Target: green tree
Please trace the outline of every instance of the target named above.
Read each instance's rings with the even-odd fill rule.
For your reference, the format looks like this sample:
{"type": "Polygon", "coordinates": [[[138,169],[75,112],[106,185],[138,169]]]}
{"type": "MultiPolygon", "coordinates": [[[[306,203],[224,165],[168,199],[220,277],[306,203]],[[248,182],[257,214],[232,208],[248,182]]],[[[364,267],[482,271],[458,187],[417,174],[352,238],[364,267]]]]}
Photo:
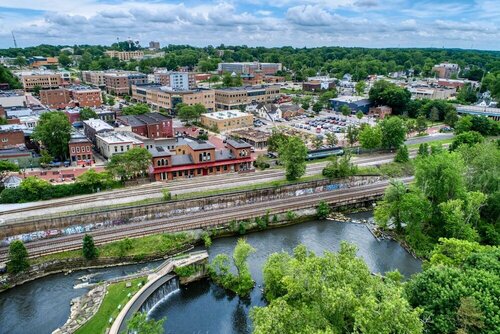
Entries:
{"type": "Polygon", "coordinates": [[[322,106],[326,108],[331,108],[330,99],[336,98],[338,95],[337,91],[335,90],[330,90],[321,94],[318,100],[319,104],[320,102],[322,106]]]}
{"type": "Polygon", "coordinates": [[[110,106],[114,106],[115,104],[115,98],[112,96],[108,95],[107,102],[108,105],[110,106]]]}
{"type": "Polygon", "coordinates": [[[107,171],[108,171],[113,175],[121,178],[122,179],[127,179],[145,175],[148,171],[151,164],[152,155],[148,150],[144,148],[137,147],[133,148],[122,154],[116,154],[112,156],[111,160],[106,167],[107,171]]]}
{"type": "Polygon", "coordinates": [[[98,251],[94,243],[93,237],[91,235],[85,234],[83,241],[82,251],[83,255],[86,260],[93,260],[97,258],[98,256],[98,251]]]}
{"type": "Polygon", "coordinates": [[[316,215],[318,219],[326,219],[330,213],[330,208],[327,202],[321,201],[318,205],[316,209],[316,215]]]}
{"type": "Polygon", "coordinates": [[[288,136],[282,132],[277,130],[273,129],[271,135],[268,140],[268,151],[273,152],[278,152],[280,147],[284,146],[288,140],[288,136]]]}
{"type": "Polygon", "coordinates": [[[320,149],[323,145],[323,141],[322,137],[318,136],[316,136],[313,141],[313,147],[316,149],[320,149]]]}
{"type": "Polygon", "coordinates": [[[111,174],[107,172],[103,172],[97,173],[94,169],[90,169],[77,177],[76,182],[78,185],[84,188],[89,189],[92,193],[101,191],[112,187],[114,183],[113,178],[111,174]]]}
{"type": "Polygon", "coordinates": [[[467,115],[460,117],[458,120],[455,124],[455,131],[454,131],[457,135],[461,133],[470,131],[472,128],[472,117],[468,115],[467,115]]]}
{"type": "Polygon", "coordinates": [[[326,137],[326,141],[328,145],[332,146],[336,146],[338,144],[338,140],[337,136],[333,133],[329,132],[330,133],[327,133],[325,137],[326,137]]]}
{"type": "Polygon", "coordinates": [[[72,61],[70,57],[65,53],[61,53],[58,58],[58,62],[61,66],[66,67],[72,64],[72,61]]]}
{"type": "Polygon", "coordinates": [[[339,111],[340,111],[342,115],[346,116],[351,115],[352,112],[350,108],[346,105],[342,105],[341,107],[340,105],[339,111]]]}
{"type": "Polygon", "coordinates": [[[432,107],[429,118],[430,119],[432,123],[431,125],[433,125],[434,122],[436,122],[440,120],[440,115],[439,111],[436,107],[432,107]]]}
{"type": "Polygon", "coordinates": [[[122,114],[125,115],[138,115],[148,113],[150,112],[150,109],[148,105],[144,103],[137,103],[137,104],[125,107],[122,110],[122,114]]]}
{"type": "Polygon", "coordinates": [[[356,114],[356,117],[361,120],[364,116],[364,113],[362,111],[358,111],[356,114]]]}
{"type": "Polygon", "coordinates": [[[319,114],[321,111],[323,107],[323,103],[322,105],[319,101],[315,103],[314,103],[312,107],[312,109],[314,112],[319,114]]]}
{"type": "Polygon", "coordinates": [[[360,131],[358,130],[360,129],[353,125],[348,125],[346,129],[346,138],[350,146],[353,146],[358,140],[360,131]]]}
{"type": "Polygon", "coordinates": [[[24,271],[29,268],[28,253],[22,241],[20,240],[16,240],[11,242],[9,246],[8,263],[7,262],[8,271],[15,274],[24,271]]]}
{"type": "Polygon", "coordinates": [[[283,164],[285,168],[285,173],[286,179],[290,181],[298,179],[305,174],[306,168],[307,148],[304,143],[300,138],[295,136],[290,136],[287,141],[282,143],[282,146],[278,148],[280,160],[283,164]]]}
{"type": "Polygon", "coordinates": [[[460,147],[461,145],[465,145],[472,146],[478,143],[482,143],[484,141],[484,137],[479,133],[475,131],[466,131],[468,132],[463,132],[454,137],[452,142],[449,148],[451,152],[452,151],[453,151],[460,147]]]}
{"type": "Polygon", "coordinates": [[[68,158],[68,145],[71,135],[71,131],[72,127],[66,115],[62,112],[49,112],[41,114],[38,124],[33,132],[32,137],[34,140],[41,141],[50,154],[55,157],[62,159],[68,158]]]}
{"type": "Polygon", "coordinates": [[[407,109],[409,102],[410,104],[411,93],[407,89],[399,87],[394,84],[384,80],[377,80],[373,85],[369,92],[369,98],[374,105],[386,105],[392,108],[393,114],[400,115],[404,113],[407,109]]]}
{"type": "Polygon", "coordinates": [[[45,164],[50,164],[53,159],[51,155],[49,154],[47,150],[41,150],[40,153],[41,153],[41,157],[40,157],[39,161],[42,165],[45,164]]]}
{"type": "Polygon", "coordinates": [[[418,153],[417,151],[417,156],[425,157],[429,155],[429,148],[427,143],[421,143],[419,146],[418,153]]]}
{"type": "Polygon", "coordinates": [[[358,81],[355,86],[355,90],[357,95],[363,95],[364,92],[366,88],[366,82],[364,81],[358,81]]]}
{"type": "Polygon", "coordinates": [[[15,172],[19,171],[19,166],[16,164],[7,160],[0,160],[0,184],[2,184],[3,180],[8,176],[8,172],[12,172],[11,171],[15,172]]]}
{"type": "Polygon", "coordinates": [[[422,333],[422,324],[419,319],[420,311],[412,309],[404,297],[402,287],[390,279],[384,282],[381,278],[372,275],[363,260],[356,257],[356,248],[343,242],[338,254],[325,252],[322,258],[310,252],[303,246],[297,246],[292,257],[285,253],[274,254],[269,257],[264,267],[264,284],[269,305],[252,309],[251,316],[256,334],[321,333],[422,333]]]}
{"type": "Polygon", "coordinates": [[[80,112],[80,120],[97,119],[98,119],[98,114],[92,109],[88,107],[84,107],[80,112]]]}
{"type": "Polygon", "coordinates": [[[163,318],[159,320],[149,319],[146,312],[136,312],[132,317],[132,318],[127,321],[127,332],[135,333],[140,334],[144,333],[145,334],[164,334],[164,329],[163,325],[166,319],[167,318],[163,318]]]}
{"type": "Polygon", "coordinates": [[[359,135],[359,140],[362,148],[369,149],[369,150],[378,148],[381,146],[382,140],[382,133],[380,127],[376,126],[373,127],[369,126],[365,126],[361,131],[359,135]]]}
{"type": "Polygon", "coordinates": [[[457,113],[456,110],[451,110],[445,115],[444,122],[447,125],[451,127],[454,127],[459,118],[457,113]]]}
{"type": "Polygon", "coordinates": [[[30,176],[24,179],[23,179],[21,183],[19,188],[23,193],[24,201],[33,201],[41,199],[46,199],[50,198],[49,194],[53,186],[47,181],[43,179],[38,178],[34,176],[30,176]]]}
{"type": "Polygon", "coordinates": [[[408,149],[406,145],[403,145],[398,148],[398,149],[395,156],[394,161],[398,163],[405,163],[409,161],[409,154],[408,149]]]}
{"type": "Polygon", "coordinates": [[[425,116],[425,115],[422,114],[418,116],[416,122],[416,130],[417,130],[419,134],[421,134],[425,133],[428,127],[427,120],[425,116]]]}
{"type": "Polygon", "coordinates": [[[402,119],[398,117],[388,117],[381,121],[379,125],[382,133],[382,146],[383,148],[392,150],[401,146],[404,142],[406,135],[406,128],[402,119]]]}
{"type": "Polygon", "coordinates": [[[16,65],[20,67],[23,67],[27,65],[27,61],[25,57],[21,55],[18,55],[15,60],[14,63],[16,65]]]}
{"type": "Polygon", "coordinates": [[[352,176],[357,173],[357,166],[350,161],[352,157],[348,154],[346,154],[340,158],[336,156],[332,156],[329,160],[330,160],[326,167],[322,170],[322,175],[330,179],[331,180],[339,178],[343,178],[352,176]]]}

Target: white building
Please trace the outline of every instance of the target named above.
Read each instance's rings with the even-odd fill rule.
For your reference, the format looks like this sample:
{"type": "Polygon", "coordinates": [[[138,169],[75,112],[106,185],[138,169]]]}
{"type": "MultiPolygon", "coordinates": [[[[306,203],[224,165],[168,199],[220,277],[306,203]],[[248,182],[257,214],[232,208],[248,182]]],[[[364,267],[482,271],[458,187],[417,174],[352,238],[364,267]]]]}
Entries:
{"type": "Polygon", "coordinates": [[[144,143],[133,136],[126,134],[128,133],[114,132],[104,132],[106,133],[96,134],[96,148],[105,158],[110,159],[113,155],[118,154],[124,153],[133,148],[138,147],[144,147],[144,143]]]}

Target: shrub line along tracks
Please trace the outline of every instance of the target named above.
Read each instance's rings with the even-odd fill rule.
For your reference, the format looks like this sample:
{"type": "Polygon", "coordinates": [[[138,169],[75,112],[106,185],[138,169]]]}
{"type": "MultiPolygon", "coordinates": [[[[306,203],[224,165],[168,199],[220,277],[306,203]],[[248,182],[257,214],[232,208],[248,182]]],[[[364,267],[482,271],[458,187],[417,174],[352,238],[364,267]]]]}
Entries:
{"type": "MultiPolygon", "coordinates": [[[[110,228],[89,232],[94,238],[95,243],[99,245],[128,238],[132,238],[161,233],[169,233],[195,229],[220,226],[230,221],[250,219],[264,215],[268,210],[270,214],[282,213],[292,210],[306,209],[316,206],[319,201],[326,201],[331,203],[338,202],[346,204],[372,196],[381,196],[390,181],[386,180],[368,185],[341,189],[333,191],[304,195],[295,197],[248,204],[239,206],[207,211],[201,211],[172,217],[122,225],[110,228]]],[[[33,257],[81,248],[82,234],[57,237],[49,240],[32,241],[26,244],[29,254],[33,257]]],[[[6,261],[7,257],[8,247],[0,247],[0,262],[6,261]]],[[[413,177],[401,178],[405,182],[411,182],[413,177]]]]}
{"type": "MultiPolygon", "coordinates": [[[[276,181],[284,177],[284,171],[281,169],[277,170],[268,170],[247,174],[235,174],[237,173],[210,176],[209,179],[205,177],[177,180],[166,183],[157,182],[138,187],[134,189],[128,188],[87,195],[72,197],[64,199],[54,199],[47,203],[34,204],[26,207],[7,210],[3,210],[1,217],[6,224],[10,220],[18,220],[20,219],[7,216],[18,213],[29,214],[30,217],[47,214],[41,212],[36,214],[30,215],[29,212],[37,210],[50,209],[67,206],[73,207],[80,204],[96,202],[96,209],[101,206],[97,204],[112,200],[119,198],[123,195],[127,197],[144,196],[150,197],[156,192],[157,196],[152,197],[161,197],[161,189],[167,189],[173,194],[180,194],[199,191],[207,188],[224,190],[233,187],[242,186],[246,184],[250,185],[268,181],[276,181]],[[223,184],[227,184],[227,187],[222,187],[223,184]]],[[[381,154],[381,155],[362,158],[357,157],[352,161],[359,165],[370,164],[374,162],[386,162],[394,156],[393,154],[381,154]]],[[[319,174],[328,162],[308,163],[306,174],[307,176],[319,174]]],[[[63,214],[66,212],[60,212],[53,215],[63,214]]],[[[24,214],[22,220],[27,219],[24,214]]]]}

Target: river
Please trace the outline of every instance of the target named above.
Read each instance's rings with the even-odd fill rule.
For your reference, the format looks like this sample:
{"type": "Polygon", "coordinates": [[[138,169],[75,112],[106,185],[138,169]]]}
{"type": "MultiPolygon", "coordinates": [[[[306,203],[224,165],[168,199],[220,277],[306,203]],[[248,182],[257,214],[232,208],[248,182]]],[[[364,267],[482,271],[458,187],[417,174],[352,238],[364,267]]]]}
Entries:
{"type": "MultiPolygon", "coordinates": [[[[169,334],[195,333],[216,334],[251,333],[251,323],[247,315],[251,307],[265,305],[261,291],[258,286],[262,284],[262,267],[268,255],[283,250],[289,252],[301,242],[318,255],[326,250],[335,251],[339,249],[342,239],[358,246],[358,255],[364,259],[372,272],[384,272],[397,269],[407,277],[421,270],[421,263],[410,255],[398,244],[392,241],[376,241],[364,225],[326,221],[304,223],[286,227],[248,234],[244,237],[257,251],[249,257],[249,264],[252,275],[257,284],[248,299],[244,300],[230,294],[206,280],[190,284],[172,293],[151,311],[150,316],[157,319],[167,317],[165,324],[165,332],[169,334]]],[[[74,289],[73,286],[81,282],[78,278],[91,272],[99,274],[93,280],[112,278],[144,268],[145,264],[122,267],[92,270],[83,272],[79,271],[68,275],[57,274],[19,286],[0,294],[0,333],[46,334],[65,323],[69,313],[71,299],[83,294],[87,289],[74,289]]],[[[231,253],[239,237],[228,237],[214,240],[209,252],[211,258],[220,253],[231,253]]],[[[369,214],[357,214],[353,218],[365,218],[369,214]]]]}

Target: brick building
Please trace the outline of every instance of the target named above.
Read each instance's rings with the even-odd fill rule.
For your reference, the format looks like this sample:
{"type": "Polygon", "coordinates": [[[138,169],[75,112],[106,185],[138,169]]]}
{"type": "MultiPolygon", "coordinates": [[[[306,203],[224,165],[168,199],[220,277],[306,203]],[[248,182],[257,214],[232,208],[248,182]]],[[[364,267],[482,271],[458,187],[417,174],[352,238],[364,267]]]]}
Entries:
{"type": "Polygon", "coordinates": [[[446,63],[440,63],[442,64],[435,65],[432,70],[432,72],[435,72],[439,78],[444,78],[448,79],[452,77],[454,75],[458,75],[460,68],[458,64],[446,63]]]}
{"type": "Polygon", "coordinates": [[[82,79],[85,83],[100,87],[105,87],[105,77],[104,77],[106,72],[102,71],[82,71],[82,79]]]}
{"type": "Polygon", "coordinates": [[[43,66],[57,66],[58,64],[58,58],[56,57],[49,57],[36,56],[28,58],[28,62],[30,66],[30,67],[37,68],[43,66]]]}
{"type": "Polygon", "coordinates": [[[88,166],[93,164],[94,160],[92,150],[92,142],[85,137],[81,136],[82,137],[72,137],[68,144],[69,150],[70,160],[73,165],[83,165],[88,166]]]}
{"type": "Polygon", "coordinates": [[[227,149],[218,149],[212,144],[208,142],[185,138],[185,145],[176,147],[180,154],[174,154],[167,148],[160,146],[153,147],[149,151],[153,154],[152,165],[152,176],[156,181],[167,180],[172,180],[180,178],[189,178],[199,176],[212,175],[232,172],[247,171],[252,169],[251,146],[245,142],[233,140],[227,140],[227,149]]]}
{"type": "Polygon", "coordinates": [[[169,111],[173,111],[178,103],[182,103],[189,105],[202,104],[209,111],[215,110],[215,91],[208,89],[178,90],[160,86],[161,85],[134,85],[132,88],[132,99],[135,101],[147,103],[149,105],[155,110],[165,109],[169,111]]]}
{"type": "Polygon", "coordinates": [[[262,102],[266,103],[273,102],[280,97],[280,85],[259,85],[257,86],[248,86],[217,89],[215,91],[215,106],[219,109],[229,110],[247,106],[249,104],[262,102]]]}
{"type": "Polygon", "coordinates": [[[0,125],[0,149],[5,149],[14,148],[25,144],[25,138],[23,130],[17,125],[0,125]]]}
{"type": "Polygon", "coordinates": [[[136,73],[128,72],[111,72],[104,75],[106,90],[109,94],[120,95],[126,95],[130,94],[131,86],[136,85],[147,84],[148,78],[146,74],[135,72],[136,73]]]}
{"type": "Polygon", "coordinates": [[[231,63],[218,63],[218,73],[221,74],[225,72],[240,74],[250,74],[254,73],[258,71],[265,75],[274,75],[278,71],[282,70],[282,63],[271,63],[249,62],[235,62],[231,63]]]}
{"type": "Polygon", "coordinates": [[[50,108],[61,109],[68,107],[99,107],[102,103],[102,98],[101,91],[98,89],[92,88],[88,86],[75,85],[64,88],[60,88],[40,91],[40,97],[42,104],[50,108]]]}
{"type": "Polygon", "coordinates": [[[58,87],[63,84],[62,77],[60,73],[48,72],[23,72],[19,74],[25,91],[33,91],[35,87],[39,87],[42,89],[53,89],[58,87]]]}
{"type": "Polygon", "coordinates": [[[151,139],[158,138],[162,138],[173,137],[172,118],[163,115],[159,113],[148,113],[140,115],[125,115],[117,117],[117,121],[118,123],[126,126],[130,126],[133,132],[137,134],[151,139]]]}

